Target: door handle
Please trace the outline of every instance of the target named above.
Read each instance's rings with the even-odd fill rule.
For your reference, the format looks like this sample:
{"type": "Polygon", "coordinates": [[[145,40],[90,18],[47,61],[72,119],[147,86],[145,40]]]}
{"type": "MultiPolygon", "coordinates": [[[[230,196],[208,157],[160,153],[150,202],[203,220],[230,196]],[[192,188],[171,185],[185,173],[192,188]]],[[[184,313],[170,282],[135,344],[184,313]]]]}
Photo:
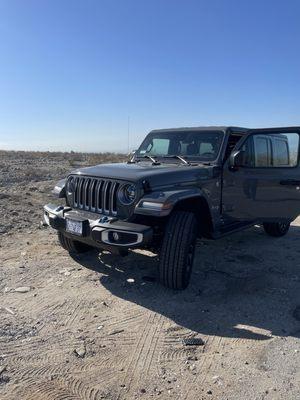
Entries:
{"type": "Polygon", "coordinates": [[[288,180],[281,180],[280,183],[281,185],[290,186],[300,186],[300,180],[286,179],[288,180]]]}

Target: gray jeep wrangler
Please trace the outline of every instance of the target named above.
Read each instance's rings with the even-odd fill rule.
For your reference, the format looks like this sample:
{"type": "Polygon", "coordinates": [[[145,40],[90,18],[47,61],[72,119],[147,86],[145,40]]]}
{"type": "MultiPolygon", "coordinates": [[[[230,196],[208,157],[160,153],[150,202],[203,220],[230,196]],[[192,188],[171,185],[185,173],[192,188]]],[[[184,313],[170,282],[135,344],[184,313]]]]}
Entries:
{"type": "Polygon", "coordinates": [[[234,127],[200,127],[156,130],[148,134],[137,151],[132,155],[127,163],[105,164],[76,170],[55,186],[54,193],[66,201],[60,206],[49,204],[44,207],[44,218],[46,223],[58,231],[58,238],[63,248],[72,253],[82,253],[93,247],[123,254],[134,248],[148,248],[159,254],[159,277],[162,284],[173,289],[183,289],[189,284],[194,258],[196,239],[200,237],[215,239],[257,224],[262,224],[267,234],[278,238],[288,232],[290,224],[300,213],[299,127],[262,129],[249,129],[234,127]]]}

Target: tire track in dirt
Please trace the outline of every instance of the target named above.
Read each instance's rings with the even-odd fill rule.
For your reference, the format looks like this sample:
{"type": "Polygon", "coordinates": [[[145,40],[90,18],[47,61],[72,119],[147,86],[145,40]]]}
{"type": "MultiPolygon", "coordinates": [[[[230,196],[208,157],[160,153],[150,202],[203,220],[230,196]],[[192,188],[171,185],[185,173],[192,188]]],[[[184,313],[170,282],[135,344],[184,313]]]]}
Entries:
{"type": "Polygon", "coordinates": [[[144,313],[140,311],[132,311],[131,309],[130,315],[123,318],[118,319],[115,317],[111,317],[108,319],[104,319],[101,324],[104,324],[106,328],[112,328],[117,327],[115,328],[120,329],[127,328],[131,326],[136,326],[137,323],[141,323],[144,319],[144,313]],[[114,321],[110,322],[109,322],[112,318],[113,320],[114,321]]]}
{"type": "Polygon", "coordinates": [[[9,365],[19,368],[23,366],[28,366],[32,367],[44,365],[50,365],[54,364],[58,361],[62,362],[65,361],[67,353],[59,353],[62,349],[56,348],[50,349],[50,352],[48,349],[42,348],[43,353],[39,354],[35,354],[40,352],[42,347],[37,346],[29,348],[25,350],[21,348],[19,353],[10,353],[8,352],[4,353],[6,357],[9,361],[9,365]]]}
{"type": "MultiPolygon", "coordinates": [[[[14,378],[23,384],[27,388],[34,390],[39,383],[50,380],[52,376],[64,376],[70,367],[66,362],[72,354],[72,350],[81,344],[81,340],[72,337],[70,330],[63,330],[42,339],[38,337],[33,337],[17,343],[11,341],[1,346],[1,351],[5,354],[5,358],[14,378]],[[66,345],[66,340],[68,344],[66,345]]],[[[48,394],[44,393],[47,399],[48,394]]],[[[22,398],[25,398],[22,394],[22,398]]],[[[16,396],[16,399],[20,398],[16,396]]]]}
{"type": "Polygon", "coordinates": [[[86,387],[86,385],[79,379],[64,375],[64,376],[58,379],[54,378],[53,380],[46,381],[42,381],[32,385],[29,393],[28,388],[25,393],[27,392],[26,400],[51,400],[55,399],[66,400],[97,400],[99,392],[99,389],[92,388],[86,387]]]}
{"type": "MultiPolygon", "coordinates": [[[[22,399],[31,400],[39,400],[50,399],[48,400],[65,399],[97,400],[101,387],[101,383],[105,383],[114,376],[113,370],[107,370],[107,365],[103,365],[103,370],[100,369],[96,359],[90,365],[88,377],[85,375],[77,364],[67,364],[62,366],[60,362],[55,365],[34,368],[33,364],[18,370],[15,376],[23,385],[26,389],[25,394],[23,391],[22,399]]],[[[15,400],[21,398],[16,394],[15,400]]]]}
{"type": "Polygon", "coordinates": [[[85,362],[81,364],[83,365],[78,365],[77,372],[81,374],[82,373],[89,373],[89,374],[95,370],[97,371],[97,375],[102,368],[108,372],[107,366],[109,366],[111,362],[111,356],[110,351],[106,351],[103,353],[102,351],[101,355],[101,359],[92,357],[92,358],[85,360],[85,362]]]}
{"type": "MultiPolygon", "coordinates": [[[[144,377],[148,377],[150,372],[152,368],[154,356],[156,355],[158,347],[159,342],[161,338],[161,332],[163,331],[163,327],[165,322],[160,314],[159,316],[158,314],[158,320],[151,338],[149,345],[148,351],[145,357],[145,361],[142,369],[144,377]]],[[[159,360],[159,352],[157,355],[157,360],[159,360]]]]}
{"type": "Polygon", "coordinates": [[[195,352],[191,348],[182,346],[182,339],[191,335],[187,335],[185,330],[184,330],[179,326],[175,326],[177,327],[173,327],[166,329],[165,336],[162,343],[162,349],[159,357],[159,361],[164,364],[167,364],[174,361],[182,361],[186,360],[186,359],[195,352]]]}
{"type": "MultiPolygon", "coordinates": [[[[82,341],[73,337],[81,335],[72,331],[75,321],[87,310],[88,304],[80,299],[75,302],[68,301],[66,310],[66,302],[60,303],[51,307],[50,315],[45,314],[45,319],[48,323],[43,324],[39,332],[44,334],[42,342],[39,337],[33,337],[29,340],[21,343],[15,343],[13,348],[10,343],[4,342],[5,346],[1,349],[6,352],[9,357],[9,364],[12,368],[14,377],[18,380],[23,382],[23,385],[29,388],[35,388],[39,385],[39,389],[36,393],[37,398],[46,399],[77,398],[90,400],[92,394],[80,392],[81,384],[74,380],[71,389],[61,388],[61,393],[57,387],[54,391],[53,385],[44,384],[40,385],[40,382],[51,380],[52,375],[66,376],[66,373],[73,375],[75,374],[82,377],[81,370],[81,366],[88,374],[88,379],[84,378],[85,384],[88,382],[88,386],[92,388],[95,382],[99,382],[99,375],[102,363],[101,382],[104,378],[107,382],[115,380],[115,371],[117,366],[113,357],[107,358],[105,363],[96,359],[91,360],[88,365],[85,360],[82,366],[75,365],[73,368],[65,364],[65,359],[71,355],[72,349],[76,348],[82,341]],[[59,312],[66,327],[58,326],[56,332],[50,335],[46,332],[56,326],[51,321],[49,326],[49,316],[53,315],[53,312],[59,312]],[[68,342],[68,348],[64,347],[68,342]]],[[[136,315],[124,316],[120,323],[116,320],[104,326],[106,327],[98,333],[102,343],[106,343],[108,347],[101,351],[101,357],[105,353],[111,355],[110,346],[114,347],[122,341],[122,347],[129,348],[133,347],[134,337],[124,341],[124,335],[120,341],[119,335],[111,334],[114,330],[130,329],[131,325],[141,324],[144,319],[143,313],[139,311],[136,315]]],[[[127,355],[122,353],[118,359],[118,364],[126,365],[128,359],[127,355]]],[[[96,334],[87,330],[83,335],[96,334]]],[[[30,392],[29,399],[36,398],[30,392]]]]}
{"type": "Polygon", "coordinates": [[[189,380],[185,380],[184,387],[181,393],[185,393],[184,397],[178,396],[177,399],[186,400],[193,400],[200,396],[198,389],[205,387],[210,387],[214,382],[208,379],[209,374],[214,370],[220,369],[220,364],[223,359],[218,356],[223,351],[225,346],[228,345],[228,339],[222,337],[212,336],[206,340],[205,350],[201,359],[201,363],[197,364],[197,373],[189,380]]]}
{"type": "Polygon", "coordinates": [[[87,305],[83,296],[82,295],[79,299],[73,300],[68,301],[66,309],[64,311],[64,319],[62,319],[62,323],[63,323],[65,327],[72,327],[76,319],[77,319],[78,321],[81,308],[86,310],[87,305]]]}
{"type": "MultiPolygon", "coordinates": [[[[126,373],[124,378],[123,378],[121,387],[125,387],[126,388],[126,392],[128,392],[128,385],[132,379],[132,375],[134,374],[139,358],[141,352],[145,343],[146,338],[147,334],[148,328],[149,323],[152,322],[153,317],[153,313],[148,311],[147,315],[147,319],[141,332],[132,351],[132,357],[131,357],[129,362],[125,368],[126,368],[126,373]]],[[[116,400],[120,400],[122,395],[121,391],[120,389],[116,400]]]]}
{"type": "Polygon", "coordinates": [[[117,397],[118,400],[124,398],[129,392],[132,393],[140,385],[141,381],[145,381],[152,369],[154,357],[156,353],[159,360],[159,354],[157,354],[157,350],[162,328],[164,322],[162,316],[153,312],[148,312],[146,321],[144,323],[135,345],[131,350],[132,356],[126,366],[126,372],[121,385],[124,389],[120,390],[117,397]]]}
{"type": "MultiPolygon", "coordinates": [[[[157,342],[158,338],[156,338],[156,334],[161,321],[161,316],[155,313],[152,317],[151,323],[146,333],[145,338],[143,342],[143,346],[141,347],[137,361],[135,365],[134,370],[135,374],[132,375],[130,379],[129,387],[131,387],[134,376],[136,373],[136,370],[141,371],[137,373],[137,374],[143,376],[143,380],[147,378],[145,367],[147,363],[150,369],[153,358],[153,354],[154,354],[156,350],[157,342]],[[152,346],[154,339],[157,339],[154,346],[152,346]]],[[[139,381],[141,379],[136,379],[139,381]]]]}
{"type": "Polygon", "coordinates": [[[187,360],[190,356],[194,355],[194,351],[192,349],[188,348],[183,348],[178,346],[177,342],[175,345],[174,343],[174,348],[168,348],[162,351],[161,352],[159,358],[160,363],[167,364],[173,362],[183,361],[187,360]]]}

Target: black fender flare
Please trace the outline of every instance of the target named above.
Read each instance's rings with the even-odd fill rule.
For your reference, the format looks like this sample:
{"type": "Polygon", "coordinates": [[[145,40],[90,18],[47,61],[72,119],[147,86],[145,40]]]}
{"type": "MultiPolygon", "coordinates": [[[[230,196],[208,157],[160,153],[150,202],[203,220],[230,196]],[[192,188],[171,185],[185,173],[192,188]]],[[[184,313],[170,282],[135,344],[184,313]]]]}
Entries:
{"type": "Polygon", "coordinates": [[[209,203],[207,197],[202,189],[198,188],[185,188],[187,189],[165,190],[157,191],[147,194],[140,199],[135,208],[134,214],[149,216],[154,216],[161,217],[168,216],[179,202],[189,199],[200,198],[204,199],[209,206],[209,203]]]}

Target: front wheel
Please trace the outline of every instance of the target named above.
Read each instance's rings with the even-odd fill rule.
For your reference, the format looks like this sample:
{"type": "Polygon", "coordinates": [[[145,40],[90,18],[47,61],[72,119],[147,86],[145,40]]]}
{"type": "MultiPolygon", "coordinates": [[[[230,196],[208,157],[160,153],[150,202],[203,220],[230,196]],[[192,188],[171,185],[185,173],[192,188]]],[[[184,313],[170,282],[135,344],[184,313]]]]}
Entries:
{"type": "Polygon", "coordinates": [[[188,286],[192,269],[194,258],[197,234],[197,220],[194,213],[183,211],[174,211],[171,215],[167,224],[160,253],[159,274],[161,284],[172,289],[184,289],[188,286]]]}
{"type": "Polygon", "coordinates": [[[290,224],[289,222],[285,223],[282,223],[278,222],[276,223],[264,223],[263,226],[266,233],[271,236],[276,237],[280,237],[285,235],[289,230],[290,224]]]}
{"type": "Polygon", "coordinates": [[[70,253],[75,254],[83,253],[88,251],[92,249],[92,247],[78,241],[73,240],[65,236],[62,232],[58,231],[58,240],[61,246],[70,253]]]}

